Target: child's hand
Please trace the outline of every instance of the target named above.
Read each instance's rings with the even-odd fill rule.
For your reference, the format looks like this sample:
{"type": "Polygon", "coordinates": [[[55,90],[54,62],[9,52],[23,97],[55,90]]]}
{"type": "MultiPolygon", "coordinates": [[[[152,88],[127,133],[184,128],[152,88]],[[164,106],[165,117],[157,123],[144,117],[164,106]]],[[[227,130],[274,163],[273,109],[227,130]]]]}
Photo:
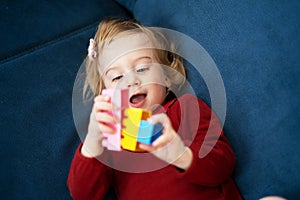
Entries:
{"type": "Polygon", "coordinates": [[[90,117],[90,121],[88,127],[88,133],[82,147],[81,152],[84,156],[89,157],[95,157],[101,155],[103,151],[102,141],[103,137],[103,132],[109,133],[113,133],[114,131],[113,127],[109,125],[115,123],[115,121],[113,117],[110,113],[112,112],[112,105],[110,102],[110,97],[106,95],[99,95],[94,99],[94,103],[92,111],[90,117]]]}
{"type": "Polygon", "coordinates": [[[91,114],[90,125],[89,125],[92,130],[88,130],[91,131],[95,131],[103,133],[103,132],[108,133],[112,133],[115,131],[112,125],[111,127],[111,125],[116,123],[116,122],[112,114],[113,107],[111,103],[110,102],[110,97],[106,95],[98,95],[94,100],[94,104],[93,109],[91,114]]]}
{"type": "Polygon", "coordinates": [[[140,144],[139,143],[139,147],[154,154],[157,157],[184,170],[188,169],[192,161],[192,151],[187,147],[184,144],[180,137],[173,128],[171,124],[170,120],[166,114],[158,114],[153,116],[148,120],[152,123],[158,123],[162,124],[163,129],[162,131],[162,135],[153,142],[152,145],[140,144]]]}

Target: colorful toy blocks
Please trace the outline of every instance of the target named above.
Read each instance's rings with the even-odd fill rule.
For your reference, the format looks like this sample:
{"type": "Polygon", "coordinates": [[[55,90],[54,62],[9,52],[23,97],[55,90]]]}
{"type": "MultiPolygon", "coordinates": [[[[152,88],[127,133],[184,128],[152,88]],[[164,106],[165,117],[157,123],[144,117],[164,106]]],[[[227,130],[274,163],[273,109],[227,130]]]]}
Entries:
{"type": "Polygon", "coordinates": [[[138,148],[138,143],[150,144],[162,134],[162,126],[159,124],[152,124],[146,121],[151,115],[150,111],[138,108],[129,108],[128,100],[129,98],[129,93],[128,89],[106,89],[102,91],[102,95],[109,95],[111,98],[111,102],[113,106],[113,111],[109,113],[114,116],[118,123],[110,125],[115,129],[115,133],[103,133],[104,137],[102,143],[103,147],[105,147],[110,150],[117,151],[121,151],[121,149],[138,152],[143,150],[138,148]]]}
{"type": "Polygon", "coordinates": [[[111,102],[113,106],[113,113],[109,113],[112,115],[116,118],[117,122],[115,125],[112,125],[116,132],[112,134],[108,133],[103,133],[104,137],[102,144],[105,147],[110,150],[119,151],[121,150],[121,142],[120,144],[121,137],[122,119],[124,118],[123,114],[123,110],[129,107],[128,102],[129,97],[129,93],[128,89],[106,89],[102,91],[102,94],[111,96],[111,102]]]}
{"type": "Polygon", "coordinates": [[[141,120],[140,122],[138,135],[137,139],[137,143],[138,142],[150,145],[154,141],[162,134],[162,125],[160,124],[152,124],[147,121],[141,120]]]}
{"type": "Polygon", "coordinates": [[[151,115],[151,112],[149,111],[137,108],[127,108],[129,109],[125,109],[125,114],[122,124],[123,124],[122,131],[121,145],[123,149],[129,150],[132,151],[136,151],[138,150],[137,145],[137,139],[140,125],[140,121],[148,119],[151,115]]]}

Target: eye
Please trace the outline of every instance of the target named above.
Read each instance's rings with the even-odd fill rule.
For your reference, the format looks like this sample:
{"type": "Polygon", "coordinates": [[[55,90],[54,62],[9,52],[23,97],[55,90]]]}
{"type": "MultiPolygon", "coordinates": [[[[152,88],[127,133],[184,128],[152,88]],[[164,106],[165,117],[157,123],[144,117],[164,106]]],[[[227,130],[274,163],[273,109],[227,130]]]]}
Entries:
{"type": "Polygon", "coordinates": [[[122,75],[118,75],[112,78],[112,82],[115,82],[119,80],[124,76],[122,75]]]}
{"type": "Polygon", "coordinates": [[[138,66],[136,70],[136,72],[141,73],[148,71],[150,67],[150,65],[141,65],[143,66],[138,66]]]}

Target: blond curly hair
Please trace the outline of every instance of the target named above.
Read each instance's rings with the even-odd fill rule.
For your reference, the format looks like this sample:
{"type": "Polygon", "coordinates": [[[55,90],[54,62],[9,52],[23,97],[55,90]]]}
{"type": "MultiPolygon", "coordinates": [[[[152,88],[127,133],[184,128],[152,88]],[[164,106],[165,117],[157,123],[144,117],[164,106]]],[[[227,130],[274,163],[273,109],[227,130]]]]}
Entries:
{"type": "Polygon", "coordinates": [[[84,97],[93,97],[101,93],[105,86],[100,73],[99,68],[101,60],[101,55],[97,52],[101,52],[105,46],[103,44],[111,41],[118,35],[127,31],[131,32],[129,31],[144,33],[148,36],[151,42],[154,47],[154,55],[158,63],[165,65],[170,67],[168,69],[164,67],[164,71],[166,76],[170,79],[171,85],[170,90],[178,89],[183,85],[186,79],[186,75],[184,67],[182,58],[175,53],[175,45],[171,42],[166,40],[166,39],[162,33],[152,30],[142,25],[136,21],[132,20],[119,19],[113,18],[109,18],[102,21],[99,25],[93,41],[94,41],[93,46],[94,44],[95,50],[93,56],[87,56],[85,60],[86,76],[84,87],[84,97]],[[167,51],[168,48],[171,51],[167,51]]]}

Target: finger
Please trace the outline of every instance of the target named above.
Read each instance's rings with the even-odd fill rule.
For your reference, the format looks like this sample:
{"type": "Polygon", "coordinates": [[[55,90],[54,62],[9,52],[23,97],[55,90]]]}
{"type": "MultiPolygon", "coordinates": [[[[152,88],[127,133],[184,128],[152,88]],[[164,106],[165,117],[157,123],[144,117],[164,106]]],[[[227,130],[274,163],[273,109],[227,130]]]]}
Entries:
{"type": "Polygon", "coordinates": [[[159,113],[161,114],[156,114],[151,116],[148,120],[149,121],[152,123],[161,123],[161,124],[165,123],[165,122],[167,115],[163,113],[159,113]]]}
{"type": "Polygon", "coordinates": [[[171,142],[174,137],[171,135],[163,133],[162,135],[155,140],[152,144],[153,147],[156,148],[160,148],[167,145],[167,144],[171,142]]]}
{"type": "Polygon", "coordinates": [[[116,132],[115,128],[112,124],[100,123],[98,125],[101,132],[105,133],[109,133],[114,134],[116,132]]]}
{"type": "Polygon", "coordinates": [[[166,145],[170,142],[172,141],[176,134],[173,129],[170,121],[167,115],[163,113],[161,114],[153,115],[148,121],[151,123],[155,124],[158,123],[162,124],[162,135],[155,140],[152,145],[153,146],[156,148],[158,148],[166,145]]]}
{"type": "Polygon", "coordinates": [[[95,111],[104,111],[111,112],[113,108],[112,104],[108,102],[102,101],[98,101],[94,103],[94,107],[95,111]]]}
{"type": "Polygon", "coordinates": [[[150,152],[155,151],[155,149],[152,145],[142,144],[144,143],[139,143],[139,148],[140,148],[146,151],[150,152]]]}
{"type": "Polygon", "coordinates": [[[112,123],[112,124],[116,123],[116,121],[114,117],[108,113],[106,112],[96,112],[95,114],[95,118],[97,122],[102,123],[112,123]]]}
{"type": "Polygon", "coordinates": [[[169,129],[171,126],[172,128],[171,123],[169,117],[164,113],[159,113],[161,114],[152,115],[148,120],[149,122],[154,124],[159,123],[163,126],[163,129],[169,129]]]}
{"type": "Polygon", "coordinates": [[[99,95],[94,98],[94,102],[103,101],[110,102],[110,98],[111,100],[110,96],[106,95],[99,95]]]}
{"type": "Polygon", "coordinates": [[[115,117],[118,117],[120,112],[121,112],[120,108],[113,104],[109,101],[103,101],[104,99],[107,100],[106,97],[109,98],[111,98],[108,96],[100,95],[95,98],[94,108],[95,110],[101,112],[99,111],[107,112],[115,117]]]}

